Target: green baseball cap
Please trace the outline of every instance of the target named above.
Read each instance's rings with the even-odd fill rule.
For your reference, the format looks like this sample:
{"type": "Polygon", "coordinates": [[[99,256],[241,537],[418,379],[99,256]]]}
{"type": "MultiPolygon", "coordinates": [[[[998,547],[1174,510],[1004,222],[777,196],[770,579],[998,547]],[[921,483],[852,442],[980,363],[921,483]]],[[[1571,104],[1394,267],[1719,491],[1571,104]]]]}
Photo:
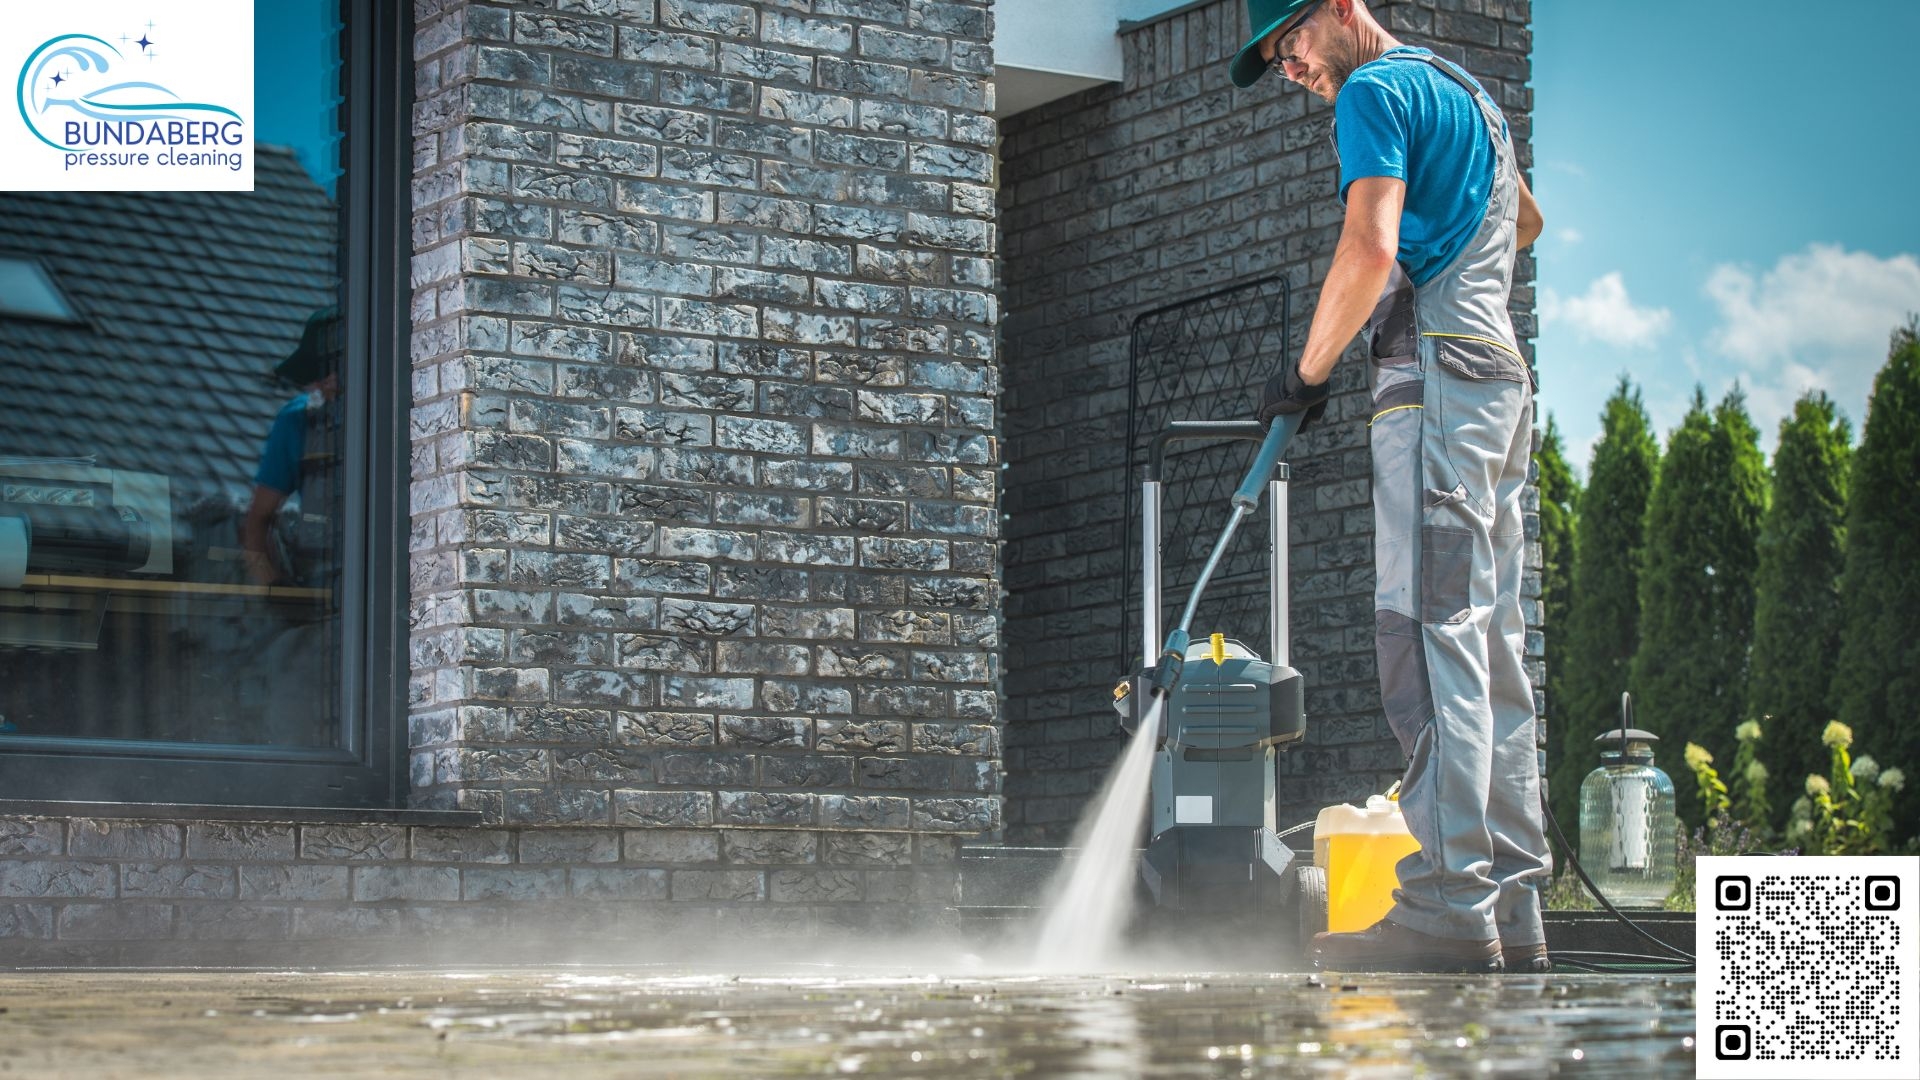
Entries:
{"type": "Polygon", "coordinates": [[[337,307],[327,307],[314,312],[307,318],[300,341],[293,351],[276,365],[275,374],[296,386],[307,386],[319,381],[337,368],[342,350],[341,321],[337,307]]]}
{"type": "Polygon", "coordinates": [[[1235,55],[1230,66],[1231,79],[1237,87],[1246,88],[1258,81],[1267,70],[1267,62],[1261,57],[1257,48],[1258,44],[1303,9],[1312,5],[1316,0],[1247,0],[1249,25],[1254,28],[1254,33],[1235,55]]]}

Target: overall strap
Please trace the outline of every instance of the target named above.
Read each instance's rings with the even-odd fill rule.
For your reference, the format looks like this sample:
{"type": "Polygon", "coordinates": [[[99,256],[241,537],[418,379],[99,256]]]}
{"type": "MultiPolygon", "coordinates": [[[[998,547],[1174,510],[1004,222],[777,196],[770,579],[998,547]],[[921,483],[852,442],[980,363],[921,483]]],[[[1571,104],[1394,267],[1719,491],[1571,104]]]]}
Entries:
{"type": "Polygon", "coordinates": [[[1416,60],[1428,63],[1467,92],[1481,112],[1496,146],[1510,145],[1510,138],[1504,129],[1504,119],[1492,103],[1489,95],[1464,71],[1449,61],[1430,53],[1404,53],[1391,58],[1416,60]]]}
{"type": "MultiPolygon", "coordinates": [[[[1401,46],[1387,51],[1378,59],[1410,60],[1428,63],[1467,92],[1481,113],[1496,150],[1504,147],[1511,157],[1510,139],[1505,130],[1504,117],[1486,94],[1465,71],[1429,52],[1414,52],[1409,47],[1401,46]]],[[[1337,132],[1337,118],[1329,125],[1328,138],[1332,145],[1336,162],[1339,156],[1337,132]]]]}

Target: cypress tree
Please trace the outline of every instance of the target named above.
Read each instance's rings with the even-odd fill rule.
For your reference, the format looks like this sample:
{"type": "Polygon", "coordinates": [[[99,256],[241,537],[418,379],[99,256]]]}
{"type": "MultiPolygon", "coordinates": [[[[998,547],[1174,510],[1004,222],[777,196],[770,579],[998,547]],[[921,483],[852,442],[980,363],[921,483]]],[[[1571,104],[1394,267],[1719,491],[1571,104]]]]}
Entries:
{"type": "Polygon", "coordinates": [[[1782,421],[1773,467],[1772,499],[1761,529],[1755,593],[1755,627],[1747,714],[1764,722],[1759,756],[1786,802],[1798,796],[1806,775],[1827,772],[1829,753],[1820,740],[1826,725],[1836,714],[1829,694],[1839,652],[1842,625],[1839,586],[1845,555],[1845,519],[1851,451],[1851,427],[1825,393],[1811,391],[1797,401],[1792,415],[1782,421]]]}
{"type": "Polygon", "coordinates": [[[1552,731],[1563,705],[1565,694],[1565,665],[1558,659],[1564,653],[1555,647],[1556,637],[1565,631],[1571,602],[1571,582],[1576,507],[1580,492],[1579,483],[1565,457],[1563,437],[1553,416],[1549,415],[1536,462],[1539,503],[1539,532],[1542,623],[1547,636],[1547,657],[1544,693],[1545,702],[1544,715],[1549,728],[1549,745],[1556,744],[1552,731]]]}
{"type": "MultiPolygon", "coordinates": [[[[1911,322],[1894,334],[1889,360],[1876,376],[1862,439],[1853,464],[1841,606],[1843,615],[1842,645],[1833,690],[1841,721],[1852,728],[1858,749],[1874,755],[1883,766],[1899,766],[1909,777],[1920,779],[1920,647],[1920,322],[1911,322]]],[[[1911,821],[1920,810],[1914,778],[1896,803],[1896,819],[1911,821]]]]}
{"type": "MultiPolygon", "coordinates": [[[[1690,411],[1672,436],[1648,505],[1644,570],[1640,582],[1641,628],[1630,675],[1641,721],[1670,745],[1694,741],[1709,750],[1716,760],[1731,761],[1734,731],[1745,708],[1759,526],[1766,499],[1766,468],[1741,390],[1736,386],[1710,415],[1698,388],[1690,411]]],[[[1701,811],[1693,792],[1682,791],[1679,800],[1685,818],[1698,825],[1701,811]]],[[[1693,782],[1683,774],[1679,785],[1690,788],[1693,782]]]]}
{"type": "Polygon", "coordinates": [[[1549,621],[1549,672],[1559,669],[1564,676],[1549,683],[1559,688],[1560,700],[1552,705],[1549,720],[1549,786],[1553,813],[1570,836],[1577,834],[1579,784],[1598,762],[1592,738],[1616,720],[1620,693],[1628,688],[1628,668],[1637,645],[1639,621],[1638,584],[1642,566],[1644,518],[1660,455],[1639,391],[1623,376],[1602,410],[1603,432],[1592,453],[1585,490],[1578,497],[1568,609],[1562,622],[1549,621]]]}

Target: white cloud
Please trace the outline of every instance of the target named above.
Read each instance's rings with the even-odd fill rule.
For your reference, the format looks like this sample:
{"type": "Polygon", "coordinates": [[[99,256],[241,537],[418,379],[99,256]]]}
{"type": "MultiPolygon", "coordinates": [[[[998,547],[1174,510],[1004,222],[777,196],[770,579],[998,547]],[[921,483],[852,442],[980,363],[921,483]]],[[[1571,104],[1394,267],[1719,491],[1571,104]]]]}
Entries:
{"type": "Polygon", "coordinates": [[[1691,345],[1687,345],[1682,349],[1681,358],[1683,364],[1695,380],[1703,379],[1704,375],[1703,367],[1697,350],[1691,345]]]}
{"type": "Polygon", "coordinates": [[[1889,333],[1920,307],[1920,260],[1907,253],[1883,259],[1864,252],[1849,252],[1837,245],[1814,244],[1802,251],[1783,256],[1759,275],[1743,266],[1721,264],[1710,273],[1703,289],[1718,310],[1719,324],[1707,339],[1712,349],[1741,365],[1752,414],[1769,446],[1781,419],[1790,413],[1794,401],[1808,389],[1822,389],[1837,401],[1852,423],[1856,439],[1860,435],[1873,376],[1885,362],[1889,333]]]}
{"type": "Polygon", "coordinates": [[[1584,234],[1578,229],[1569,227],[1557,230],[1555,236],[1558,241],[1569,246],[1580,244],[1584,239],[1584,234]]]}
{"type": "Polygon", "coordinates": [[[1649,348],[1669,327],[1672,317],[1668,308],[1636,307],[1629,296],[1621,273],[1614,271],[1594,280],[1584,295],[1563,298],[1552,288],[1542,289],[1539,305],[1539,317],[1543,327],[1559,321],[1571,326],[1582,339],[1625,348],[1649,348]]]}
{"type": "Polygon", "coordinates": [[[1785,255],[1759,277],[1744,267],[1724,263],[1711,271],[1704,288],[1719,310],[1721,324],[1710,339],[1721,353],[1760,370],[1790,358],[1808,356],[1848,356],[1883,361],[1889,332],[1920,306],[1920,260],[1907,253],[1883,260],[1865,252],[1848,252],[1836,245],[1813,244],[1803,252],[1785,255]]]}

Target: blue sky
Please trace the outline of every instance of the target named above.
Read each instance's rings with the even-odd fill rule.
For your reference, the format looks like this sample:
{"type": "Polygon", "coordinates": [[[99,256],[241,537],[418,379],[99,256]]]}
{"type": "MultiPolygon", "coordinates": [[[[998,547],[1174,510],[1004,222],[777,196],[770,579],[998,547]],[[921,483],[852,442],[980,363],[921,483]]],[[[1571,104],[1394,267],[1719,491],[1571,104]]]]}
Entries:
{"type": "Polygon", "coordinates": [[[1548,224],[1539,255],[1541,409],[1556,414],[1577,469],[1584,475],[1603,400],[1622,371],[1640,385],[1663,445],[1699,382],[1715,400],[1738,379],[1771,453],[1780,419],[1808,385],[1827,390],[1851,420],[1858,440],[1873,375],[1884,361],[1888,334],[1920,300],[1920,87],[1910,50],[1920,38],[1920,2],[1863,0],[1841,7],[1770,0],[1534,0],[1534,187],[1548,224]]]}
{"type": "Polygon", "coordinates": [[[333,33],[338,22],[336,0],[274,0],[255,4],[255,120],[257,141],[294,147],[302,164],[331,194],[337,170],[336,127],[338,45],[333,33]]]}

